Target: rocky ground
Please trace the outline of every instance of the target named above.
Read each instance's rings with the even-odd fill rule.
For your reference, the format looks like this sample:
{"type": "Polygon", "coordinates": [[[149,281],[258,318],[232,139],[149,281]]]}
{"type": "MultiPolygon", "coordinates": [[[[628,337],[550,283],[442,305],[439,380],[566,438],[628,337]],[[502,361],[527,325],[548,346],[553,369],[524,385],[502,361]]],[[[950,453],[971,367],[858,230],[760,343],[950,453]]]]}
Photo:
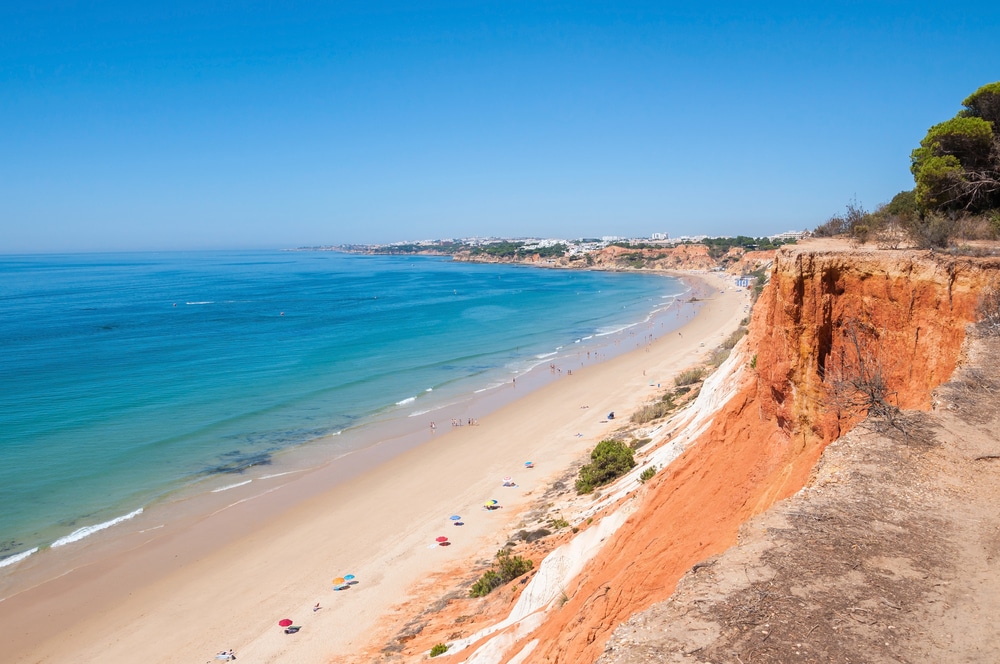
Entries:
{"type": "Polygon", "coordinates": [[[663,662],[763,663],[768,662],[976,663],[1000,662],[1000,407],[1000,339],[970,341],[964,368],[936,392],[933,411],[906,413],[902,429],[868,423],[828,446],[808,487],[742,526],[739,545],[690,569],[670,599],[632,617],[615,631],[599,661],[603,664],[663,662]]]}

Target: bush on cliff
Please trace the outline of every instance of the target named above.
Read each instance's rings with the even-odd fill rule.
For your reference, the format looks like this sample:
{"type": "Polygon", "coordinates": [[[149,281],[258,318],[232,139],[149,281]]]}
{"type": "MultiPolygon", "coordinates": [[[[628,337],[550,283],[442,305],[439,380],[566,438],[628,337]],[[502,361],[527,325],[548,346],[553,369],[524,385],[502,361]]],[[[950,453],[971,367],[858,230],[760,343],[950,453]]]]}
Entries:
{"type": "Polygon", "coordinates": [[[607,439],[600,442],[591,453],[591,463],[585,465],[580,469],[578,478],[576,482],[576,489],[579,495],[590,493],[597,487],[602,486],[625,474],[635,466],[634,451],[622,441],[607,439]]]}
{"type": "Polygon", "coordinates": [[[533,562],[529,559],[511,555],[510,549],[501,549],[496,553],[496,558],[491,567],[475,583],[470,590],[470,597],[482,597],[487,595],[495,589],[530,571],[533,567],[533,562]]]}
{"type": "Polygon", "coordinates": [[[678,386],[692,385],[702,380],[706,373],[704,367],[698,367],[686,370],[677,375],[674,380],[675,385],[678,386]]]}

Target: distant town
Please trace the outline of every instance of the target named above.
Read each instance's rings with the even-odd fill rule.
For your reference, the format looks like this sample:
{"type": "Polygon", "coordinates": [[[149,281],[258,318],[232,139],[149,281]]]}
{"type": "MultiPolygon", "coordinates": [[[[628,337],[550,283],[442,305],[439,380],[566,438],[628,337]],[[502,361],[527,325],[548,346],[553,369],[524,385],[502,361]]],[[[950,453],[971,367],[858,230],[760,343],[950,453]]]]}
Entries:
{"type": "Polygon", "coordinates": [[[467,253],[474,256],[482,254],[499,257],[513,257],[517,255],[537,255],[545,257],[574,257],[601,251],[610,246],[618,246],[631,249],[667,248],[687,244],[703,244],[711,246],[738,246],[748,250],[767,249],[794,242],[808,235],[809,231],[787,231],[779,234],[757,238],[746,236],[714,236],[702,235],[671,238],[667,233],[653,233],[647,238],[629,238],[614,236],[578,239],[475,237],[395,242],[384,244],[351,244],[299,247],[294,251],[334,251],[350,253],[389,254],[408,254],[421,253],[444,254],[467,253]]]}

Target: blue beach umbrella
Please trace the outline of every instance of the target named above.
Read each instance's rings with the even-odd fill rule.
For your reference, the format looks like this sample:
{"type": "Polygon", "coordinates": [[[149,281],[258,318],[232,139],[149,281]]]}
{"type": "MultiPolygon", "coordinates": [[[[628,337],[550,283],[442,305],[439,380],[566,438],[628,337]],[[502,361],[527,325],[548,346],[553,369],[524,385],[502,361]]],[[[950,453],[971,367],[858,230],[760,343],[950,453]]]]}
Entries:
{"type": "Polygon", "coordinates": [[[461,517],[457,515],[452,515],[449,519],[453,521],[457,521],[461,520],[461,517]]]}

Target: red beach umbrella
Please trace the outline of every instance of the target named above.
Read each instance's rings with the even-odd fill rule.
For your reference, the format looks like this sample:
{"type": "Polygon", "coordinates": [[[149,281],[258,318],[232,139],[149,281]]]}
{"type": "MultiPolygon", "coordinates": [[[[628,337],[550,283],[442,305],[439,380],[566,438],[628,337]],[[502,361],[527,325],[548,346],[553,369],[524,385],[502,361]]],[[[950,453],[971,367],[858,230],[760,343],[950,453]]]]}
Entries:
{"type": "Polygon", "coordinates": [[[440,536],[436,538],[437,543],[438,542],[444,542],[448,541],[448,538],[444,536],[440,536]]]}
{"type": "Polygon", "coordinates": [[[286,618],[279,621],[278,624],[281,627],[286,627],[291,626],[294,622],[290,619],[286,618]]]}

